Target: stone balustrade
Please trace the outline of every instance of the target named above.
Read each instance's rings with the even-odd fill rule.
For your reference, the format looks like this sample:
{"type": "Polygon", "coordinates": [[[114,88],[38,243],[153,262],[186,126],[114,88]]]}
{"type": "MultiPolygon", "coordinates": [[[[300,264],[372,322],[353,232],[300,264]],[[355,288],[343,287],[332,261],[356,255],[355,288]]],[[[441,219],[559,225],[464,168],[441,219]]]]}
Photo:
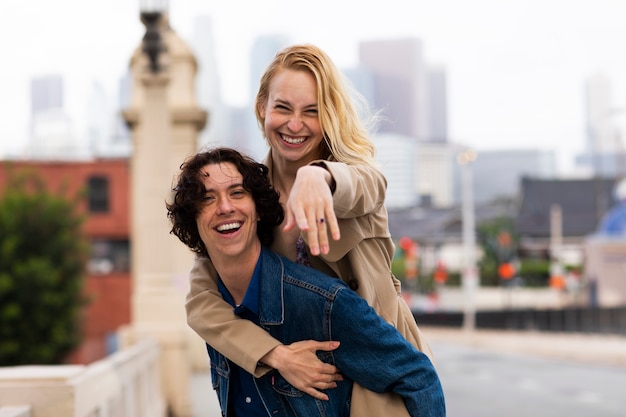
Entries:
{"type": "Polygon", "coordinates": [[[156,341],[146,340],[89,365],[32,366],[0,367],[0,417],[166,417],[166,409],[161,386],[159,359],[160,349],[156,341]]]}

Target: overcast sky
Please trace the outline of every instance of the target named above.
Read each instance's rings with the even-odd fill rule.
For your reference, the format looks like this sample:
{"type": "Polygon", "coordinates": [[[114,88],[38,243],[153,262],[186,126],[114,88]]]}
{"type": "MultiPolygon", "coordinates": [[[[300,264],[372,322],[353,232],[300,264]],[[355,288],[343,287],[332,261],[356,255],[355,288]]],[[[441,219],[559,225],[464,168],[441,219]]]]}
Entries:
{"type": "MultiPolygon", "coordinates": [[[[224,98],[230,104],[243,105],[247,94],[250,47],[258,34],[285,33],[295,42],[312,42],[326,50],[340,67],[355,66],[357,59],[357,45],[360,40],[414,36],[424,41],[426,62],[445,67],[448,73],[450,140],[481,149],[555,149],[565,156],[584,147],[584,84],[586,77],[602,72],[613,82],[615,107],[626,107],[626,0],[393,0],[319,0],[312,2],[273,0],[169,0],[171,26],[185,39],[190,39],[195,15],[213,16],[217,54],[224,98]]],[[[65,77],[68,112],[73,119],[80,119],[93,81],[101,82],[111,94],[115,93],[118,80],[126,71],[132,51],[140,42],[144,29],[139,20],[139,7],[137,0],[32,0],[0,1],[0,52],[2,56],[0,74],[0,154],[23,146],[28,136],[30,77],[57,72],[65,77]]],[[[626,129],[626,117],[615,115],[615,122],[626,129]]]]}

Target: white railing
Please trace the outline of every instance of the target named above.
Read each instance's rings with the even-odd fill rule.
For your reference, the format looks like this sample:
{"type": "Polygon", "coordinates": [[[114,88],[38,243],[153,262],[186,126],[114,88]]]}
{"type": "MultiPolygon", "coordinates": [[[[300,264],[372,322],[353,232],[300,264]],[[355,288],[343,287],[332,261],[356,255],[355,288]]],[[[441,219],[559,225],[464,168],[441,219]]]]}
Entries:
{"type": "Polygon", "coordinates": [[[33,366],[24,366],[0,368],[0,417],[165,417],[166,411],[161,386],[159,367],[160,348],[155,341],[144,341],[89,365],[33,366]]]}

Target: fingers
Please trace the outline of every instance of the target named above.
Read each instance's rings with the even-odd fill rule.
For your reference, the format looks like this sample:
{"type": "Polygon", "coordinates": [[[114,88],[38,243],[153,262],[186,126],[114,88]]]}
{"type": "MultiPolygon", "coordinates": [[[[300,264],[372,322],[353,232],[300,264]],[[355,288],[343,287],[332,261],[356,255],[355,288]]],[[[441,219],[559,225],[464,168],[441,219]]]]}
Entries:
{"type": "Polygon", "coordinates": [[[327,213],[326,219],[326,223],[331,235],[332,239],[336,241],[340,239],[341,238],[340,233],[340,229],[338,223],[338,221],[336,217],[333,209],[331,213],[327,213]]]}
{"type": "Polygon", "coordinates": [[[285,210],[285,217],[286,219],[285,224],[283,227],[283,231],[287,232],[292,230],[296,225],[297,223],[295,219],[295,215],[294,215],[292,210],[290,209],[289,204],[285,210]]]}
{"type": "Polygon", "coordinates": [[[314,213],[307,218],[308,236],[308,243],[311,254],[316,256],[322,253],[327,254],[329,249],[327,230],[323,214],[318,213],[314,213]]]}
{"type": "Polygon", "coordinates": [[[339,228],[333,205],[333,197],[326,178],[330,175],[325,169],[314,166],[306,166],[299,169],[293,186],[289,193],[288,201],[285,205],[286,221],[283,231],[290,231],[297,226],[306,236],[307,244],[312,255],[328,254],[330,248],[329,237],[335,240],[340,238],[339,228]]]}
{"type": "Polygon", "coordinates": [[[312,204],[308,207],[299,209],[299,212],[293,214],[296,222],[301,231],[307,234],[307,243],[312,255],[328,254],[330,248],[329,239],[329,231],[333,239],[337,240],[340,238],[338,222],[332,206],[332,201],[322,204],[323,208],[318,208],[320,204],[316,205],[312,204]]]}
{"type": "Polygon", "coordinates": [[[297,389],[320,400],[328,400],[328,396],[321,390],[337,388],[337,381],[342,381],[343,377],[334,365],[322,362],[316,355],[316,351],[331,351],[339,348],[339,341],[321,341],[307,340],[305,341],[295,342],[289,345],[279,345],[264,357],[264,361],[277,369],[286,380],[297,389]]]}
{"type": "Polygon", "coordinates": [[[325,394],[325,393],[313,388],[307,388],[301,391],[319,400],[323,401],[327,401],[329,400],[328,395],[325,394]]]}
{"type": "Polygon", "coordinates": [[[309,348],[312,352],[321,351],[332,351],[336,349],[340,346],[340,341],[316,341],[310,340],[302,342],[301,343],[310,345],[309,348]]]}
{"type": "Polygon", "coordinates": [[[328,254],[330,248],[329,241],[329,230],[331,237],[337,241],[340,237],[338,222],[332,207],[322,210],[318,210],[312,205],[308,208],[298,207],[293,203],[286,208],[286,222],[282,229],[286,232],[291,230],[296,226],[304,233],[306,233],[307,241],[311,254],[316,256],[322,254],[328,254]]]}

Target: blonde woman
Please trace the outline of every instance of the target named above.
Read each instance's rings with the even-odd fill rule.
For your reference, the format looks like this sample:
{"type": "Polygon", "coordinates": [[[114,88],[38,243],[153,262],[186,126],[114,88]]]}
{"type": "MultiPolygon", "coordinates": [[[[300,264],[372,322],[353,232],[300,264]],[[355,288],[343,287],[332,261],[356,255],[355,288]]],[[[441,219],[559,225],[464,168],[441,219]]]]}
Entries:
{"type": "MultiPolygon", "coordinates": [[[[374,148],[355,95],[329,57],[317,47],[305,44],[292,46],[280,51],[262,76],[255,104],[256,117],[270,148],[264,163],[268,166],[270,182],[279,193],[286,217],[276,232],[272,249],[286,257],[340,278],[370,304],[382,318],[396,327],[404,337],[432,359],[432,354],[400,292],[400,282],[390,273],[394,247],[388,228],[388,219],[384,204],[387,181],[374,161],[374,148]]],[[[218,290],[215,271],[209,259],[198,258],[190,274],[190,288],[186,304],[188,324],[208,343],[251,374],[261,376],[271,368],[277,369],[294,387],[322,401],[328,398],[323,391],[334,387],[341,376],[334,367],[318,360],[315,353],[320,350],[332,350],[337,347],[330,342],[306,341],[284,345],[253,324],[234,315],[232,307],[222,299],[218,290]]],[[[355,384],[352,396],[351,416],[407,416],[407,411],[400,397],[393,394],[376,394],[355,384]]]]}

